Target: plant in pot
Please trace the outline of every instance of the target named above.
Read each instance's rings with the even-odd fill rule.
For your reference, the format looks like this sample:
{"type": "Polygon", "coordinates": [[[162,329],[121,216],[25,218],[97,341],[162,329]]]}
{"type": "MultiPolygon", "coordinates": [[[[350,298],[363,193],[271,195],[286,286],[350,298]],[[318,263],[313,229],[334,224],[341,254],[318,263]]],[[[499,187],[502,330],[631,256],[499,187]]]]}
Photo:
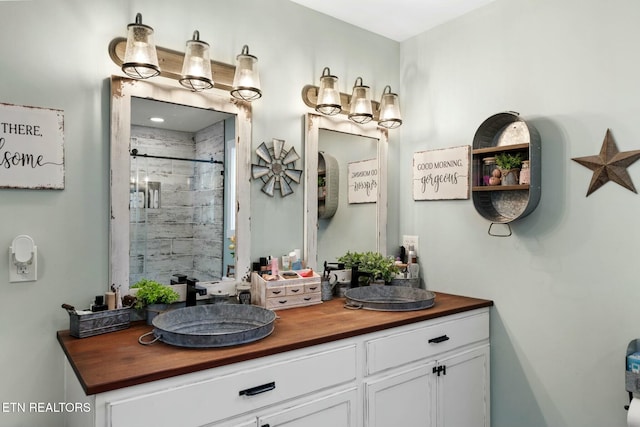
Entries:
{"type": "Polygon", "coordinates": [[[325,197],[326,195],[326,187],[325,189],[326,183],[326,178],[323,176],[318,176],[318,193],[319,197],[325,197]]]}
{"type": "Polygon", "coordinates": [[[161,312],[166,310],[170,304],[179,300],[179,294],[168,285],[164,285],[156,281],[143,278],[130,287],[137,290],[135,295],[136,301],[134,308],[139,309],[147,308],[147,323],[151,324],[152,319],[161,312]]]}
{"type": "Polygon", "coordinates": [[[386,257],[376,252],[363,252],[361,253],[348,251],[346,254],[338,258],[338,263],[344,263],[346,268],[358,267],[358,279],[360,285],[365,285],[373,281],[383,281],[389,284],[391,281],[400,270],[392,257],[386,257]],[[359,273],[365,273],[364,275],[359,273]]]}
{"type": "Polygon", "coordinates": [[[520,167],[522,163],[522,157],[521,153],[512,154],[508,153],[500,153],[495,157],[496,165],[501,169],[502,185],[517,185],[519,181],[519,177],[520,167]]]}

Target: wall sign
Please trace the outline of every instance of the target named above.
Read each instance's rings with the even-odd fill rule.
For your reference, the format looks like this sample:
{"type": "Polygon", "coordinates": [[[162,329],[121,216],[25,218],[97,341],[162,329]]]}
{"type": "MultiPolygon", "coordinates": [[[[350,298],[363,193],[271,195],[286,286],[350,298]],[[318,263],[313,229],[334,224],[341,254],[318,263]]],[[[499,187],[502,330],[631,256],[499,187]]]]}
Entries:
{"type": "Polygon", "coordinates": [[[413,176],[412,180],[413,196],[414,200],[436,200],[469,199],[469,185],[470,145],[450,148],[426,151],[414,153],[412,169],[413,176]]]}
{"type": "Polygon", "coordinates": [[[373,159],[348,163],[348,203],[375,203],[377,199],[378,185],[378,162],[376,158],[373,159]]]}
{"type": "Polygon", "coordinates": [[[51,189],[64,189],[64,115],[62,110],[57,110],[13,105],[0,103],[0,188],[51,189]]]}

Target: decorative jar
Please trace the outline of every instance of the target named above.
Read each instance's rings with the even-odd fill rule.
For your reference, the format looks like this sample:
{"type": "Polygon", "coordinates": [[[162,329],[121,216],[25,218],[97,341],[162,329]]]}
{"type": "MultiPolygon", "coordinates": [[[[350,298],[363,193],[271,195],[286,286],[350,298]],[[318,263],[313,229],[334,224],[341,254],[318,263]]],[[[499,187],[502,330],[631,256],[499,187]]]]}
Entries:
{"type": "Polygon", "coordinates": [[[522,163],[519,178],[519,184],[523,185],[526,184],[530,184],[530,168],[529,161],[525,159],[522,163]]]}

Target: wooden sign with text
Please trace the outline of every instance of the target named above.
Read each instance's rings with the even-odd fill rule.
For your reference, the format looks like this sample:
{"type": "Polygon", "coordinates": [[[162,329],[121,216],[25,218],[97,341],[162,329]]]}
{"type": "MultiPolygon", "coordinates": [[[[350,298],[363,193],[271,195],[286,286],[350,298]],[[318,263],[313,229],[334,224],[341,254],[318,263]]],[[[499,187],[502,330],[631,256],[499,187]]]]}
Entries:
{"type": "Polygon", "coordinates": [[[377,159],[366,160],[348,163],[348,203],[375,203],[377,200],[378,184],[378,163],[377,159]]]}
{"type": "Polygon", "coordinates": [[[0,188],[49,189],[64,189],[64,112],[60,110],[21,106],[0,103],[0,188]]]}
{"type": "Polygon", "coordinates": [[[469,167],[470,145],[450,148],[418,152],[414,153],[412,169],[413,176],[412,180],[413,196],[414,200],[436,200],[469,199],[469,167]]]}

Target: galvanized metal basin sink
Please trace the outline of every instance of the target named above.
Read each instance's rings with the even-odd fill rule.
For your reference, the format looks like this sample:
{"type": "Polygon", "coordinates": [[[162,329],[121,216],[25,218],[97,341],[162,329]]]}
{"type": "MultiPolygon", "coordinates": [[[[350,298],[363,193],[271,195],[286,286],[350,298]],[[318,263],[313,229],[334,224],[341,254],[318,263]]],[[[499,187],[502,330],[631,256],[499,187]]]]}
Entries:
{"type": "Polygon", "coordinates": [[[355,309],[364,309],[382,311],[409,311],[425,309],[432,307],[435,303],[435,293],[422,289],[404,286],[373,285],[349,289],[346,291],[345,296],[346,300],[345,307],[355,309]]]}
{"type": "Polygon", "coordinates": [[[168,311],[158,315],[152,321],[154,328],[152,332],[145,334],[138,339],[141,344],[150,344],[158,340],[168,344],[183,347],[203,348],[224,347],[249,343],[265,338],[273,332],[276,315],[273,311],[258,306],[237,304],[212,304],[186,307],[168,311]],[[142,339],[152,334],[156,337],[151,341],[146,341],[142,339]]]}

